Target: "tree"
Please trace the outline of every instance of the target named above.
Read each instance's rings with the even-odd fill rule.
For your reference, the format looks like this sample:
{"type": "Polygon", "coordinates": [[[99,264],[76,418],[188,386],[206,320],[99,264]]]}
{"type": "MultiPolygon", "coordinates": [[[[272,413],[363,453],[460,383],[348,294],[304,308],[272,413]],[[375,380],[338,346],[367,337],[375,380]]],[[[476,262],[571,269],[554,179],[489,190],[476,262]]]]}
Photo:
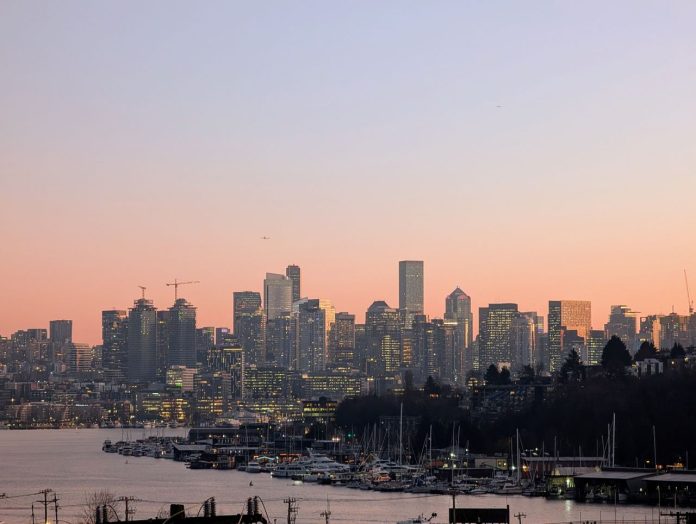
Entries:
{"type": "Polygon", "coordinates": [[[119,502],[113,493],[107,490],[103,490],[85,494],[82,512],[80,519],[80,524],[94,524],[96,521],[96,511],[98,507],[105,506],[107,511],[108,519],[112,522],[120,520],[118,513],[120,511],[119,502]]]}
{"type": "Polygon", "coordinates": [[[413,372],[410,370],[406,370],[404,374],[404,389],[406,393],[410,393],[410,392],[414,391],[414,381],[413,372]]]}
{"type": "Polygon", "coordinates": [[[507,367],[503,367],[499,375],[498,384],[501,385],[507,385],[511,384],[511,375],[509,370],[507,367]]]}
{"type": "Polygon", "coordinates": [[[681,358],[685,357],[686,353],[682,345],[677,342],[676,341],[670,352],[670,357],[673,358],[681,358]]]}
{"type": "Polygon", "coordinates": [[[439,395],[441,392],[441,388],[439,384],[434,380],[432,376],[428,376],[428,377],[424,386],[424,392],[429,395],[439,395]]]}
{"type": "Polygon", "coordinates": [[[535,372],[531,365],[525,365],[520,375],[520,380],[519,378],[520,383],[526,384],[530,384],[534,382],[535,378],[535,372]]]}
{"type": "Polygon", "coordinates": [[[484,377],[486,384],[498,384],[500,379],[500,373],[495,365],[491,364],[487,369],[484,377]]]}
{"type": "Polygon", "coordinates": [[[602,354],[601,364],[609,376],[614,376],[623,375],[626,367],[631,365],[632,359],[623,341],[618,337],[614,335],[608,342],[605,347],[602,354]]]}
{"type": "Polygon", "coordinates": [[[652,342],[644,341],[641,345],[639,349],[636,353],[634,357],[634,361],[641,361],[650,358],[655,358],[657,354],[657,349],[652,342]]]}
{"type": "Polygon", "coordinates": [[[560,372],[560,381],[564,383],[569,381],[576,382],[581,380],[584,376],[584,367],[579,355],[575,349],[572,349],[562,366],[560,372]]]}

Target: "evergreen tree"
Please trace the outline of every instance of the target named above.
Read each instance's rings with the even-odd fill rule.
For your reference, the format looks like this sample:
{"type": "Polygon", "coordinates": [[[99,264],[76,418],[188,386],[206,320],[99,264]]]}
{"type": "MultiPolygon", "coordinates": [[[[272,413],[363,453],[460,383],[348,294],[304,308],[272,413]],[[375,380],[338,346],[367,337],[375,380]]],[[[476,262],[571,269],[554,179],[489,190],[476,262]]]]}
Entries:
{"type": "Polygon", "coordinates": [[[626,367],[631,365],[632,359],[623,341],[618,337],[614,335],[608,342],[605,347],[602,354],[601,364],[609,376],[614,376],[624,375],[626,367]]]}
{"type": "Polygon", "coordinates": [[[486,384],[492,384],[490,385],[498,384],[500,379],[500,374],[497,368],[493,363],[487,369],[484,377],[486,384]]]}
{"type": "Polygon", "coordinates": [[[560,381],[565,383],[571,381],[576,382],[584,378],[584,367],[579,355],[575,349],[572,349],[562,366],[560,372],[560,381]]]}
{"type": "Polygon", "coordinates": [[[641,345],[639,349],[636,353],[634,357],[634,361],[639,361],[644,360],[650,358],[655,358],[657,354],[657,349],[652,342],[644,341],[641,345]]]}
{"type": "Polygon", "coordinates": [[[671,358],[681,358],[685,357],[686,353],[682,345],[677,342],[675,342],[675,343],[671,350],[670,355],[671,358]]]}

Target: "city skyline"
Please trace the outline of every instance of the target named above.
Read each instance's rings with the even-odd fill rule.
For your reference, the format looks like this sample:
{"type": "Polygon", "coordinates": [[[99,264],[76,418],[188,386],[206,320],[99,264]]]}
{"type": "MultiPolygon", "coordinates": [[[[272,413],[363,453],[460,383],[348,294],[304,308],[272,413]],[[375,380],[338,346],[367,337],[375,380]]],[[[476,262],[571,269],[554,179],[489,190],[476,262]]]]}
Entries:
{"type": "Polygon", "coordinates": [[[231,295],[236,290],[260,290],[264,272],[284,273],[288,263],[302,267],[302,295],[329,297],[339,310],[361,314],[375,299],[398,305],[397,259],[426,261],[425,311],[440,317],[444,297],[458,285],[472,297],[474,310],[489,303],[517,302],[523,310],[542,311],[549,299],[591,300],[595,326],[613,304],[629,304],[635,311],[665,313],[687,309],[682,272],[685,267],[696,278],[696,245],[688,239],[696,220],[688,211],[696,194],[696,155],[691,138],[696,135],[696,43],[690,22],[696,15],[694,2],[638,3],[613,2],[514,4],[441,2],[436,5],[396,2],[337,4],[312,2],[200,6],[154,3],[136,10],[118,4],[93,6],[78,2],[49,6],[10,1],[0,4],[0,39],[6,81],[0,86],[0,165],[2,253],[0,287],[0,334],[64,317],[74,320],[74,340],[98,342],[101,310],[126,308],[138,294],[137,285],[148,285],[148,296],[162,307],[173,304],[173,291],[163,285],[175,277],[202,281],[181,292],[198,310],[201,325],[231,326],[231,295]]]}
{"type": "MultiPolygon", "coordinates": [[[[100,344],[103,339],[102,312],[110,312],[114,310],[127,310],[140,301],[138,295],[133,295],[129,303],[101,309],[97,313],[98,320],[96,328],[81,326],[74,319],[64,320],[48,319],[44,322],[29,322],[10,330],[3,331],[0,321],[0,336],[8,337],[13,332],[26,329],[51,327],[68,322],[72,339],[94,345],[100,344]],[[96,332],[95,339],[86,338],[80,334],[96,332]],[[78,335],[73,335],[73,327],[78,335]]],[[[192,299],[189,300],[187,291],[179,291],[179,302],[188,303],[197,311],[198,327],[206,326],[233,329],[235,325],[235,300],[239,297],[250,295],[256,296],[255,300],[261,305],[260,312],[265,312],[267,303],[263,300],[265,279],[257,290],[235,290],[230,293],[228,311],[223,315],[214,315],[215,318],[226,318],[222,323],[210,323],[205,320],[214,317],[192,299]]],[[[592,328],[602,330],[616,308],[626,308],[638,317],[652,315],[667,315],[674,311],[639,310],[624,302],[615,299],[605,310],[592,305],[590,319],[592,328]]],[[[359,298],[361,302],[368,300],[369,304],[362,309],[353,310],[335,304],[335,310],[355,315],[355,323],[363,323],[370,305],[377,301],[384,301],[392,307],[398,308],[402,261],[396,261],[393,267],[395,289],[393,298],[385,298],[375,297],[371,299],[359,298]]],[[[424,287],[426,302],[425,315],[429,318],[446,318],[446,304],[452,292],[439,297],[429,297],[427,283],[424,287]],[[428,304],[435,302],[433,311],[428,310],[428,304]]],[[[584,302],[595,304],[591,299],[557,298],[542,299],[541,305],[530,307],[527,303],[513,302],[520,311],[535,311],[543,315],[548,315],[551,302],[584,302]]],[[[470,297],[473,320],[472,325],[472,336],[476,337],[480,331],[480,311],[491,305],[505,305],[511,303],[504,301],[482,301],[465,292],[470,297]]],[[[170,302],[161,293],[162,301],[159,302],[151,297],[147,286],[137,286],[140,290],[139,294],[161,311],[170,309],[175,305],[172,296],[170,302]]],[[[272,281],[285,283],[283,293],[290,293],[291,284],[285,275],[265,272],[264,276],[272,281]]],[[[684,275],[682,272],[682,291],[684,295],[683,308],[675,307],[674,312],[687,316],[688,312],[684,275]]],[[[301,294],[303,300],[325,295],[320,293],[301,294]]],[[[423,276],[425,281],[429,281],[428,266],[426,262],[423,276]]],[[[70,316],[58,312],[56,318],[70,316]]],[[[165,282],[166,293],[171,294],[165,282]]],[[[188,291],[195,296],[194,288],[188,291]]],[[[324,300],[334,301],[328,296],[324,300]]],[[[413,259],[405,262],[414,263],[413,259]]],[[[456,293],[462,286],[457,286],[456,293]]]]}

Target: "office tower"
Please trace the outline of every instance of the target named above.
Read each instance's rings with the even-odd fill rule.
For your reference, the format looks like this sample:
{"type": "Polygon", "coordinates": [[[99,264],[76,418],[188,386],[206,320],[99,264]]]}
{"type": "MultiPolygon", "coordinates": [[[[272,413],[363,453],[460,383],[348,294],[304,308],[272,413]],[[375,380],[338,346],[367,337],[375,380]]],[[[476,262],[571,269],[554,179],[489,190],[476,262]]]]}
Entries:
{"type": "Polygon", "coordinates": [[[428,376],[434,373],[436,347],[434,327],[425,314],[416,314],[413,319],[412,328],[408,330],[411,346],[412,355],[411,360],[411,368],[413,372],[415,382],[420,384],[425,382],[428,376]]]}
{"type": "Polygon", "coordinates": [[[300,300],[301,296],[301,271],[299,266],[295,265],[289,265],[286,269],[286,275],[292,282],[292,301],[294,302],[300,300]]]}
{"type": "Polygon", "coordinates": [[[153,381],[157,379],[156,357],[157,353],[157,311],[150,299],[141,298],[135,301],[133,308],[129,309],[128,324],[128,379],[132,382],[142,382],[153,381]]]}
{"type": "Polygon", "coordinates": [[[413,315],[421,313],[424,313],[424,265],[423,261],[399,261],[399,309],[402,313],[405,327],[409,327],[413,320],[413,315]]]}
{"type": "Polygon", "coordinates": [[[167,350],[167,367],[176,366],[196,367],[196,308],[189,303],[186,299],[178,298],[169,310],[169,316],[167,328],[169,344],[167,350]]]}
{"type": "Polygon", "coordinates": [[[166,373],[168,365],[169,345],[169,326],[170,310],[163,310],[161,311],[157,311],[156,317],[157,321],[156,327],[157,337],[157,348],[155,361],[156,369],[156,379],[163,384],[166,378],[166,373]]]}
{"type": "Polygon", "coordinates": [[[355,315],[344,312],[336,313],[334,327],[331,332],[331,341],[329,355],[329,363],[333,365],[346,366],[355,366],[355,345],[356,341],[355,332],[355,315]]]}
{"type": "Polygon", "coordinates": [[[49,324],[50,342],[58,344],[67,344],[72,342],[72,320],[52,320],[49,324]]]}
{"type": "Polygon", "coordinates": [[[215,372],[221,372],[229,374],[230,389],[229,394],[229,400],[236,401],[243,399],[244,393],[245,371],[246,367],[243,348],[237,344],[231,345],[219,345],[209,351],[207,366],[210,371],[215,372]]]}
{"type": "Polygon", "coordinates": [[[480,339],[479,358],[481,369],[485,370],[492,364],[498,367],[510,367],[512,362],[512,321],[518,314],[518,304],[506,303],[501,304],[491,304],[487,307],[480,307],[479,312],[479,333],[480,339]]]}
{"type": "Polygon", "coordinates": [[[128,316],[126,310],[107,310],[102,312],[102,365],[106,378],[113,381],[119,381],[126,378],[128,371],[128,345],[127,328],[128,316]]]}
{"type": "Polygon", "coordinates": [[[434,334],[435,350],[432,355],[432,362],[428,363],[429,369],[429,373],[435,378],[445,383],[454,384],[459,380],[461,371],[460,358],[460,352],[457,346],[458,343],[456,330],[457,326],[456,322],[439,319],[432,319],[434,334]]]}
{"type": "Polygon", "coordinates": [[[367,338],[365,324],[355,324],[355,350],[354,359],[356,368],[366,373],[367,372],[367,368],[369,349],[369,342],[367,338]]]}
{"type": "Polygon", "coordinates": [[[87,344],[70,342],[66,344],[66,351],[68,372],[73,373],[82,373],[89,372],[94,370],[93,364],[94,356],[93,348],[87,344]]]}
{"type": "Polygon", "coordinates": [[[587,301],[567,300],[549,301],[548,328],[548,343],[549,371],[553,373],[558,372],[568,353],[563,346],[562,329],[576,331],[577,335],[585,339],[591,329],[591,302],[587,301]]]}
{"type": "Polygon", "coordinates": [[[526,365],[536,369],[537,360],[538,328],[537,316],[535,312],[521,312],[513,318],[511,329],[512,329],[512,367],[511,371],[520,372],[526,365]]]}
{"type": "Polygon", "coordinates": [[[590,365],[592,366],[601,364],[601,359],[604,348],[607,342],[605,331],[599,330],[590,330],[586,343],[586,355],[583,361],[586,365],[590,365]]]}
{"type": "Polygon", "coordinates": [[[455,343],[458,365],[457,376],[461,378],[465,377],[467,373],[473,369],[473,360],[470,349],[473,341],[473,315],[471,307],[471,298],[458,287],[451,294],[446,297],[445,306],[445,313],[444,317],[445,321],[456,324],[455,329],[456,338],[455,343]]]}
{"type": "Polygon", "coordinates": [[[296,357],[293,351],[294,345],[294,322],[291,313],[285,313],[280,316],[272,320],[267,321],[265,330],[266,352],[266,362],[287,369],[297,369],[296,357]]]}
{"type": "Polygon", "coordinates": [[[245,362],[249,365],[262,365],[266,360],[266,344],[265,340],[266,326],[266,318],[261,307],[252,313],[241,313],[235,316],[235,320],[236,328],[235,337],[237,341],[243,348],[245,352],[245,362]]]}
{"type": "Polygon", "coordinates": [[[321,307],[319,299],[299,301],[296,319],[297,347],[296,351],[298,364],[297,369],[302,372],[314,372],[324,370],[326,365],[328,350],[327,344],[328,340],[327,325],[327,311],[321,307]]]}
{"type": "Polygon", "coordinates": [[[283,314],[291,312],[292,308],[292,302],[293,281],[284,275],[270,273],[266,273],[266,277],[264,280],[264,304],[267,321],[277,318],[283,314]]]}
{"type": "Polygon", "coordinates": [[[656,348],[660,349],[661,337],[661,325],[660,320],[663,315],[651,315],[640,318],[639,342],[647,341],[653,344],[656,348]]]}
{"type": "Polygon", "coordinates": [[[219,327],[215,329],[215,345],[228,344],[232,342],[233,338],[232,332],[229,328],[225,327],[219,327]]]}
{"type": "Polygon", "coordinates": [[[260,292],[249,291],[233,292],[233,329],[236,336],[238,329],[238,318],[247,315],[254,315],[262,309],[261,296],[260,292]]]}
{"type": "Polygon", "coordinates": [[[196,363],[205,363],[208,350],[215,346],[215,327],[203,327],[196,329],[195,351],[196,355],[196,363]]]}
{"type": "Polygon", "coordinates": [[[689,317],[680,315],[674,312],[668,315],[665,315],[660,318],[660,348],[665,349],[670,349],[676,344],[680,344],[685,348],[689,345],[688,326],[689,317]]]}
{"type": "Polygon", "coordinates": [[[365,333],[368,343],[368,371],[374,374],[396,372],[401,367],[400,342],[400,330],[399,313],[396,309],[390,308],[385,301],[376,301],[367,309],[365,325],[365,333]]]}
{"type": "Polygon", "coordinates": [[[628,306],[622,305],[611,305],[609,320],[605,325],[605,336],[607,341],[613,336],[617,336],[625,343],[627,348],[632,355],[637,351],[637,320],[636,313],[631,310],[628,306]]]}

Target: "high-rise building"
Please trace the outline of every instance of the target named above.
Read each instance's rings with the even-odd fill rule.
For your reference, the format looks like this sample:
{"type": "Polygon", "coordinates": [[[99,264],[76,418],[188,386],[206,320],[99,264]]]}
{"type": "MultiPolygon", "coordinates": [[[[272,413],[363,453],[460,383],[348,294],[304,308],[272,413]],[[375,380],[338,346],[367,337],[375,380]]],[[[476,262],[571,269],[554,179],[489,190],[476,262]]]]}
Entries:
{"type": "Polygon", "coordinates": [[[640,329],[638,338],[641,343],[647,341],[653,344],[656,348],[660,349],[661,337],[661,325],[660,320],[663,315],[650,315],[645,317],[640,317],[640,329]]]}
{"type": "Polygon", "coordinates": [[[328,350],[327,344],[328,340],[327,325],[327,311],[322,308],[318,299],[299,301],[296,319],[296,334],[297,347],[296,351],[298,364],[297,369],[302,372],[312,372],[324,370],[327,362],[328,350]]]}
{"type": "Polygon", "coordinates": [[[331,341],[329,355],[329,363],[333,365],[348,366],[355,366],[355,346],[356,342],[355,333],[355,315],[344,312],[336,313],[334,326],[331,332],[331,341]]]}
{"type": "Polygon", "coordinates": [[[293,281],[285,275],[269,273],[266,273],[266,277],[264,280],[264,304],[267,321],[277,318],[283,314],[291,312],[292,308],[292,303],[293,281]]]}
{"type": "Polygon", "coordinates": [[[293,320],[291,313],[285,313],[280,316],[266,322],[265,336],[266,344],[266,361],[271,364],[282,367],[286,369],[297,369],[296,354],[292,351],[295,346],[293,336],[295,332],[293,320]]]}
{"type": "Polygon", "coordinates": [[[133,308],[129,309],[128,326],[128,379],[132,382],[140,382],[153,381],[157,379],[156,357],[157,353],[157,311],[150,299],[141,298],[135,301],[133,308]]]}
{"type": "Polygon", "coordinates": [[[423,261],[399,261],[399,309],[402,313],[406,327],[409,327],[413,320],[413,316],[424,312],[424,265],[423,261]]]}
{"type": "Polygon", "coordinates": [[[480,339],[479,352],[479,364],[483,370],[487,369],[490,365],[510,367],[512,363],[512,327],[513,319],[518,316],[518,305],[511,303],[501,303],[479,308],[479,335],[480,339]]]}
{"type": "Polygon", "coordinates": [[[400,368],[401,364],[399,311],[389,307],[385,301],[375,301],[368,309],[366,314],[365,333],[369,346],[368,357],[368,370],[374,374],[395,372],[400,368]]]}
{"type": "Polygon", "coordinates": [[[102,365],[106,377],[111,380],[122,380],[126,378],[128,371],[128,338],[127,334],[128,316],[126,310],[107,310],[102,312],[102,365]]]}
{"type": "Polygon", "coordinates": [[[300,300],[301,296],[301,270],[299,266],[295,265],[288,265],[286,269],[286,275],[292,282],[292,301],[294,302],[300,300]]]}
{"type": "Polygon", "coordinates": [[[196,367],[196,308],[183,298],[178,298],[169,310],[169,316],[167,328],[169,344],[167,358],[167,367],[176,366],[196,367]]]}
{"type": "Polygon", "coordinates": [[[512,349],[511,353],[512,359],[512,371],[519,372],[526,366],[530,366],[536,369],[538,352],[538,317],[535,312],[521,312],[513,318],[511,329],[512,329],[512,349]]]}
{"type": "Polygon", "coordinates": [[[236,336],[238,329],[238,318],[239,318],[245,315],[253,315],[262,310],[261,294],[259,292],[249,291],[233,292],[233,330],[236,336]]]}
{"type": "Polygon", "coordinates": [[[266,319],[262,309],[260,308],[253,313],[246,313],[240,314],[235,317],[236,330],[235,335],[238,343],[243,347],[245,354],[245,362],[249,365],[263,365],[266,361],[266,343],[265,339],[266,329],[266,319]]]}
{"type": "Polygon", "coordinates": [[[169,326],[170,310],[157,311],[157,328],[156,326],[157,335],[156,368],[156,376],[159,382],[164,383],[166,379],[166,374],[168,366],[169,344],[169,326]]]}
{"type": "Polygon", "coordinates": [[[591,329],[591,302],[587,301],[567,300],[549,301],[548,328],[548,342],[549,370],[553,373],[559,371],[568,353],[563,346],[563,340],[562,331],[576,331],[578,336],[586,339],[591,329]]]}
{"type": "Polygon", "coordinates": [[[72,373],[83,373],[95,370],[94,369],[93,363],[94,357],[94,350],[89,344],[71,342],[66,344],[66,351],[68,371],[72,373]]]}
{"type": "Polygon", "coordinates": [[[72,320],[53,320],[49,322],[49,337],[51,342],[57,344],[68,344],[72,342],[72,320]]]}
{"type": "Polygon", "coordinates": [[[607,341],[613,336],[619,337],[625,344],[628,350],[633,354],[637,351],[637,318],[636,313],[631,310],[628,306],[622,305],[611,305],[609,320],[605,325],[605,337],[607,341]]]}
{"type": "Polygon", "coordinates": [[[444,320],[455,324],[455,346],[457,354],[456,359],[458,363],[457,375],[462,381],[467,373],[473,369],[473,360],[471,352],[471,348],[473,341],[473,316],[470,297],[458,287],[451,294],[446,297],[444,320]]]}
{"type": "Polygon", "coordinates": [[[218,327],[215,331],[215,344],[219,346],[224,344],[228,344],[232,342],[233,336],[231,330],[227,327],[218,327]]]}
{"type": "Polygon", "coordinates": [[[591,330],[585,344],[586,348],[586,355],[583,359],[583,362],[587,365],[592,365],[592,366],[601,364],[601,359],[604,348],[607,342],[605,331],[599,330],[591,330]]]}
{"type": "Polygon", "coordinates": [[[679,344],[686,348],[689,344],[688,327],[689,317],[673,313],[660,317],[660,347],[664,349],[671,349],[675,344],[679,344]]]}
{"type": "Polygon", "coordinates": [[[195,344],[196,358],[196,363],[202,363],[206,362],[208,350],[215,346],[215,327],[203,327],[196,329],[196,340],[195,344]]]}
{"type": "Polygon", "coordinates": [[[219,345],[209,351],[207,366],[212,372],[221,372],[229,375],[230,391],[228,392],[229,400],[234,401],[241,400],[244,395],[245,370],[244,351],[240,345],[236,344],[230,345],[219,345]]]}
{"type": "Polygon", "coordinates": [[[458,346],[457,323],[453,321],[440,319],[433,319],[432,322],[434,328],[435,344],[435,351],[433,355],[434,359],[430,366],[432,370],[432,376],[445,383],[452,384],[458,383],[461,379],[460,375],[462,370],[461,363],[461,352],[458,346]]]}

